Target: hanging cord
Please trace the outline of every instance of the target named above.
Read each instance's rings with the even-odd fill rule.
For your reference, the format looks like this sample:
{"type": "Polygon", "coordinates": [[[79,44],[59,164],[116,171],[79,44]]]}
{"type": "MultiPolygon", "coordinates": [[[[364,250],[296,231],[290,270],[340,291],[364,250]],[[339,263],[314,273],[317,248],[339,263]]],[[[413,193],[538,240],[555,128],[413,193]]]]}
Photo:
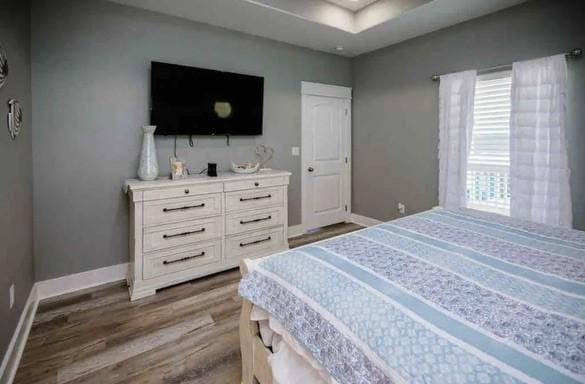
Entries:
{"type": "Polygon", "coordinates": [[[175,135],[174,138],[174,157],[177,158],[177,135],[175,135]]]}

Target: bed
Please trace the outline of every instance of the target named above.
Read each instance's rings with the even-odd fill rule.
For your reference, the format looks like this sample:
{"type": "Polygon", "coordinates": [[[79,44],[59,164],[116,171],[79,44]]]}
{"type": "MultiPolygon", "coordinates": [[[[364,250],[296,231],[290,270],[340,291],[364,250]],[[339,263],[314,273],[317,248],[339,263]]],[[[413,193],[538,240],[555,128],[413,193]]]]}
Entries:
{"type": "Polygon", "coordinates": [[[301,372],[301,368],[287,367],[284,374],[276,372],[275,349],[262,333],[275,337],[269,324],[276,324],[276,333],[287,354],[305,362],[304,369],[315,369],[319,383],[440,383],[585,383],[585,232],[551,227],[469,209],[435,209],[244,264],[239,293],[244,298],[240,327],[244,384],[295,383],[294,372],[301,372]]]}

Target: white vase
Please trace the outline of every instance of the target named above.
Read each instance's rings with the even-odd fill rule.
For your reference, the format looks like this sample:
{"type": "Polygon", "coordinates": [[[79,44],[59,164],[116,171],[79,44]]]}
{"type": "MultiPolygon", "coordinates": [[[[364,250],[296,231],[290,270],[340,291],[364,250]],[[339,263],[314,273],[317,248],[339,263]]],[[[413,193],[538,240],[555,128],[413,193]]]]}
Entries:
{"type": "Polygon", "coordinates": [[[139,165],[138,171],[137,173],[140,180],[147,181],[155,180],[158,177],[159,171],[157,156],[154,138],[154,131],[156,130],[156,126],[147,125],[142,127],[144,133],[139,165]]]}

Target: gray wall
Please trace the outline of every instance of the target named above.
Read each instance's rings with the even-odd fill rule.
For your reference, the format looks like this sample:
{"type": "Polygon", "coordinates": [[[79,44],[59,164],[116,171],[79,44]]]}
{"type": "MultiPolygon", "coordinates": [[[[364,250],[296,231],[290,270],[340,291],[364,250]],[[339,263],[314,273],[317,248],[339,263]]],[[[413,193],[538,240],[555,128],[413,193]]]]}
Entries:
{"type": "MultiPolygon", "coordinates": [[[[120,189],[124,179],[134,177],[140,145],[140,126],[148,122],[149,62],[155,60],[234,71],[265,76],[265,135],[255,138],[234,138],[229,148],[223,139],[197,138],[195,148],[188,148],[186,139],[179,140],[179,155],[187,160],[192,169],[202,169],[209,160],[227,167],[230,160],[251,160],[255,145],[264,143],[277,148],[272,167],[293,171],[290,189],[290,225],[301,223],[300,159],[290,156],[290,146],[300,145],[300,84],[302,80],[353,86],[353,212],[384,220],[397,217],[396,203],[405,202],[410,213],[427,209],[437,203],[438,85],[428,80],[431,74],[485,67],[559,53],[575,46],[585,47],[584,2],[537,0],[349,60],[217,28],[96,0],[34,0],[32,7],[32,78],[34,130],[34,239],[36,279],[41,280],[127,261],[127,203],[120,189]]],[[[571,81],[568,129],[576,227],[585,229],[585,153],[585,115],[577,112],[585,103],[585,59],[569,63],[571,81]]],[[[172,139],[158,139],[159,159],[164,173],[168,173],[168,158],[172,152],[172,139]]]]}
{"type": "Polygon", "coordinates": [[[33,283],[32,230],[32,201],[31,106],[29,6],[27,1],[17,0],[0,0],[0,43],[6,51],[9,62],[9,78],[0,91],[0,362],[7,347],[33,283]],[[15,98],[22,102],[25,120],[20,136],[13,142],[10,137],[6,128],[7,101],[11,98],[15,98]],[[15,306],[9,310],[9,288],[10,284],[15,284],[15,306]]]}
{"type": "MultiPolygon", "coordinates": [[[[271,167],[293,171],[289,193],[291,225],[299,224],[301,216],[300,157],[291,157],[290,146],[300,145],[300,84],[303,80],[342,85],[351,85],[351,64],[349,59],[253,37],[205,25],[96,0],[37,0],[32,5],[32,83],[34,102],[34,218],[36,279],[41,280],[120,263],[127,262],[127,204],[121,189],[124,180],[135,176],[141,140],[140,126],[148,122],[149,62],[155,60],[265,76],[264,136],[256,138],[233,138],[229,148],[223,139],[198,139],[194,148],[188,148],[185,138],[179,141],[179,153],[193,169],[201,169],[210,161],[220,163],[225,169],[230,161],[252,160],[255,146],[261,143],[273,146],[277,152],[271,167]]],[[[172,139],[158,139],[159,159],[163,172],[168,174],[168,159],[172,151],[172,139]]]]}
{"type": "MultiPolygon", "coordinates": [[[[431,82],[429,78],[433,73],[443,74],[474,68],[478,69],[561,53],[575,47],[585,48],[585,2],[577,0],[534,0],[515,7],[355,58],[353,62],[353,212],[386,221],[397,216],[397,202],[406,203],[410,214],[437,205],[438,185],[438,83],[431,82]]],[[[569,159],[572,170],[572,184],[575,227],[585,230],[585,112],[585,58],[569,62],[570,83],[567,127],[569,144],[569,159]]]]}

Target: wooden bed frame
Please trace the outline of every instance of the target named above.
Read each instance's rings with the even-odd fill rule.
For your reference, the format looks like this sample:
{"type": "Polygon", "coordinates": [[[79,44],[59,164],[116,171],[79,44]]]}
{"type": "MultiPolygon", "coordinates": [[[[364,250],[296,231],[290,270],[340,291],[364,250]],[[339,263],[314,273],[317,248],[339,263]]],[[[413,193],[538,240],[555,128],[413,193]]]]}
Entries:
{"type": "MultiPolygon", "coordinates": [[[[268,358],[272,353],[264,344],[260,336],[258,322],[249,320],[253,305],[250,301],[243,299],[240,321],[240,340],[242,363],[242,384],[273,384],[273,379],[272,372],[268,362],[268,358]]],[[[243,277],[248,273],[246,260],[242,260],[240,264],[240,271],[243,277]]]]}

